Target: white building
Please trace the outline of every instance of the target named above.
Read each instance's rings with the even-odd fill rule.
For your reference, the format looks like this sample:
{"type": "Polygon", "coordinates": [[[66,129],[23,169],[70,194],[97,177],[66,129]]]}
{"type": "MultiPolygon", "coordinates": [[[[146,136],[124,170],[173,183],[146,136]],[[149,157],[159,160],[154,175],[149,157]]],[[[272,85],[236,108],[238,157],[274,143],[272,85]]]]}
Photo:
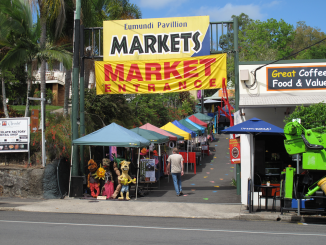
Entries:
{"type": "MultiPolygon", "coordinates": [[[[240,62],[239,69],[240,80],[239,83],[239,106],[243,121],[256,117],[281,128],[285,126],[284,120],[285,116],[293,112],[296,107],[302,105],[306,106],[321,102],[326,102],[326,60],[304,60],[298,61],[294,60],[292,61],[280,61],[274,64],[265,66],[269,62],[240,62]],[[256,79],[254,77],[256,69],[256,79]],[[264,66],[257,70],[260,66],[264,66]]],[[[284,136],[260,136],[256,137],[255,152],[255,172],[262,174],[270,173],[274,173],[276,178],[287,164],[291,164],[291,160],[288,155],[282,153],[284,136]]],[[[250,150],[250,135],[243,134],[241,136],[241,200],[242,204],[247,204],[248,191],[248,180],[251,176],[250,161],[251,161],[250,150]]],[[[254,205],[257,205],[257,195],[255,195],[254,205]]],[[[268,177],[273,178],[273,174],[268,177]]]]}

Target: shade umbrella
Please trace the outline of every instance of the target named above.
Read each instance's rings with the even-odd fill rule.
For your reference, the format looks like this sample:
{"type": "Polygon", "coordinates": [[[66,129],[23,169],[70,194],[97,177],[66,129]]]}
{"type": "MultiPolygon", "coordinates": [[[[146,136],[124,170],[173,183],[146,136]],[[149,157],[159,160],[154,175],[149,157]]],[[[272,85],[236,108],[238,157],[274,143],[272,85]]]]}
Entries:
{"type": "Polygon", "coordinates": [[[284,130],[283,129],[262,120],[257,118],[253,118],[221,131],[224,134],[251,134],[250,140],[251,162],[251,177],[252,183],[250,189],[250,195],[251,201],[250,199],[251,206],[249,210],[249,212],[253,212],[253,202],[254,184],[253,186],[254,180],[254,136],[258,134],[274,135],[277,134],[284,134],[284,130]]]}
{"type": "Polygon", "coordinates": [[[200,130],[188,122],[184,119],[180,120],[179,119],[179,123],[183,125],[193,131],[197,133],[197,135],[201,135],[201,130],[200,130]]]}
{"type": "Polygon", "coordinates": [[[211,120],[214,118],[201,113],[196,113],[192,115],[196,117],[199,119],[204,122],[206,122],[206,123],[211,121],[211,120]]]}
{"type": "Polygon", "coordinates": [[[191,134],[191,137],[194,138],[197,136],[197,133],[193,131],[187,127],[183,125],[177,121],[176,120],[171,123],[173,124],[182,130],[191,134]]]}
{"type": "Polygon", "coordinates": [[[169,137],[170,140],[176,141],[177,139],[177,137],[169,133],[164,130],[157,127],[149,123],[147,123],[139,128],[144,129],[156,132],[169,137]]]}

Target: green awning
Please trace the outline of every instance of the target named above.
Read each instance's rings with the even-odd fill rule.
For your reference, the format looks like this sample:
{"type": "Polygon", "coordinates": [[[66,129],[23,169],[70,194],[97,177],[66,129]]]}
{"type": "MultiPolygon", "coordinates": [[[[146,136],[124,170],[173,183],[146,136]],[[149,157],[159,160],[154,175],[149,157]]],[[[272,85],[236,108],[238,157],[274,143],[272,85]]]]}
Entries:
{"type": "Polygon", "coordinates": [[[201,113],[196,113],[192,115],[196,117],[200,120],[205,122],[209,122],[214,118],[201,113]]]}
{"type": "Polygon", "coordinates": [[[202,134],[201,130],[197,128],[189,123],[184,119],[183,119],[179,121],[179,123],[186,127],[192,131],[193,131],[198,135],[202,135],[202,134]]]}
{"type": "MultiPolygon", "coordinates": [[[[177,137],[178,142],[179,140],[184,140],[184,137],[183,136],[181,136],[169,131],[167,131],[169,133],[172,134],[172,135],[177,137]]],[[[166,131],[166,130],[165,130],[166,131]]]]}
{"type": "Polygon", "coordinates": [[[167,136],[162,135],[153,131],[142,129],[137,127],[130,130],[136,133],[146,139],[150,141],[151,142],[159,144],[165,143],[169,141],[169,137],[167,136]]]}

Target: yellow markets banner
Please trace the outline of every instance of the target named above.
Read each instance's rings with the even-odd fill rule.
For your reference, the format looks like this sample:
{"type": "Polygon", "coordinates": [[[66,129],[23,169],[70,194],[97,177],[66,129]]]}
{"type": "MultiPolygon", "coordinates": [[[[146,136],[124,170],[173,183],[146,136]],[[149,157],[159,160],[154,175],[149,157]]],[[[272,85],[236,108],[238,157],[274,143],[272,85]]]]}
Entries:
{"type": "Polygon", "coordinates": [[[179,17],[165,18],[143,19],[121,20],[103,21],[103,60],[149,60],[170,59],[184,57],[182,58],[210,55],[210,43],[209,16],[196,16],[192,17],[179,17]]]}
{"type": "Polygon", "coordinates": [[[190,58],[184,58],[157,60],[135,61],[95,61],[96,85],[97,94],[135,94],[158,93],[182,92],[192,90],[213,89],[222,88],[222,79],[226,77],[226,60],[227,54],[215,54],[217,55],[202,56],[190,58]]]}

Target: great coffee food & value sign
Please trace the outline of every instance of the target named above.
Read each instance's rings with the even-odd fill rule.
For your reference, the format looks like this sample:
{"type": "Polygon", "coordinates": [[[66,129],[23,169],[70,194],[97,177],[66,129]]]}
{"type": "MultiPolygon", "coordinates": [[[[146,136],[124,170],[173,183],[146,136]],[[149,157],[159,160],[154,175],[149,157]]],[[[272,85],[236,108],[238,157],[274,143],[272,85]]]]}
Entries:
{"type": "Polygon", "coordinates": [[[270,67],[266,68],[267,84],[267,91],[280,90],[298,90],[321,89],[326,88],[326,66],[320,65],[314,66],[308,66],[304,67],[300,66],[274,67],[270,67]]]}
{"type": "Polygon", "coordinates": [[[15,152],[29,152],[30,129],[29,125],[30,125],[30,118],[0,118],[0,153],[15,152]]]}

